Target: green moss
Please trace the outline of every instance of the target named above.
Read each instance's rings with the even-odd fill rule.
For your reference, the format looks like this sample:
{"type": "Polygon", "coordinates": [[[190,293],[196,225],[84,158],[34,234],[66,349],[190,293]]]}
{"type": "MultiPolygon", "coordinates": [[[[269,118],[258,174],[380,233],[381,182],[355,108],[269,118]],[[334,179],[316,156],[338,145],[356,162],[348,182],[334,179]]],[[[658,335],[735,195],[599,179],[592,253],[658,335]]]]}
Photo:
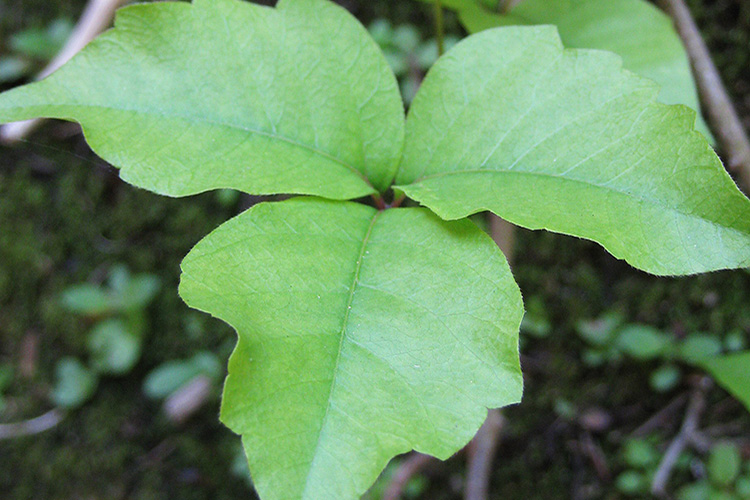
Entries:
{"type": "MultiPolygon", "coordinates": [[[[38,368],[32,379],[15,378],[9,392],[9,409],[0,420],[34,417],[51,408],[46,398],[56,360],[65,355],[84,356],[84,334],[91,325],[62,311],[57,296],[69,284],[103,280],[110,265],[124,262],[132,271],[158,274],[164,287],[149,309],[150,326],[143,357],[133,372],[122,378],[104,380],[93,401],[71,415],[54,430],[32,437],[0,442],[0,471],[0,490],[8,500],[35,498],[237,499],[253,497],[245,481],[230,474],[237,439],[218,423],[218,403],[210,404],[184,426],[176,429],[164,420],[157,405],[146,400],[139,387],[148,371],[167,359],[186,358],[201,348],[227,355],[235,337],[227,326],[188,309],[177,296],[180,260],[198,240],[240,209],[223,207],[212,194],[177,200],[160,197],[121,184],[114,171],[88,152],[81,139],[53,140],[59,126],[47,126],[28,144],[15,149],[0,148],[0,362],[17,363],[24,337],[32,333],[40,336],[38,368]]],[[[733,330],[750,335],[750,274],[727,272],[677,279],[656,278],[638,272],[611,257],[593,243],[541,232],[520,231],[514,271],[525,296],[541,303],[552,325],[552,333],[545,339],[528,338],[525,345],[526,393],[523,404],[504,410],[509,422],[493,475],[492,498],[565,498],[577,484],[594,484],[603,498],[609,486],[598,481],[591,463],[568,445],[581,436],[577,423],[559,419],[553,411],[558,400],[571,401],[579,411],[600,406],[616,416],[617,431],[629,431],[669,402],[670,394],[643,397],[650,370],[633,363],[587,370],[580,360],[583,344],[574,331],[576,323],[617,309],[630,321],[650,324],[680,336],[697,330],[721,336],[733,330]]],[[[745,0],[694,0],[690,3],[745,119],[750,117],[750,8],[745,0]]],[[[86,1],[12,0],[0,4],[0,34],[32,25],[43,25],[58,16],[75,17],[86,1]]],[[[431,32],[429,8],[416,2],[393,1],[348,3],[366,23],[376,16],[388,16],[393,23],[414,22],[427,34],[431,32]]],[[[434,500],[458,498],[449,486],[463,475],[464,461],[458,457],[448,463],[445,474],[433,479],[422,498],[434,500]]],[[[596,437],[608,457],[615,457],[620,447],[613,437],[596,437]]],[[[690,478],[678,476],[675,485],[690,478]]]]}

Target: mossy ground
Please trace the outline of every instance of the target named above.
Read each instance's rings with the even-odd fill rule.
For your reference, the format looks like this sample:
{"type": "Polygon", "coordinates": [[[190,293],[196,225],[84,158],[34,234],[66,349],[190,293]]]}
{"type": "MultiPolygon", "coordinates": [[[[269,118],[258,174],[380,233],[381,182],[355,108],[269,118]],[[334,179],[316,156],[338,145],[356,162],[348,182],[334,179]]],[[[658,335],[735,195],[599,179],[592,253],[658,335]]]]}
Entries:
{"type": "MultiPolygon", "coordinates": [[[[0,360],[18,367],[31,339],[39,339],[33,373],[16,376],[8,394],[8,406],[0,421],[33,417],[50,409],[48,393],[56,360],[65,355],[85,357],[84,336],[89,324],[59,308],[58,294],[70,284],[102,280],[111,264],[126,263],[132,271],[154,273],[162,279],[162,291],[149,309],[150,326],[142,360],[128,376],[104,379],[93,400],[46,434],[0,442],[0,497],[12,500],[89,498],[110,499],[233,499],[254,497],[244,479],[230,472],[239,441],[218,422],[218,400],[213,400],[183,426],[175,427],[162,416],[159,405],[144,398],[140,386],[147,372],[163,361],[187,357],[201,348],[227,355],[235,335],[226,325],[189,310],[177,296],[180,260],[202,236],[244,208],[242,200],[227,207],[212,193],[184,199],[163,198],[120,183],[116,171],[96,158],[68,125],[51,124],[34,135],[29,143],[13,148],[0,148],[0,360]]],[[[647,323],[681,335],[701,330],[721,336],[735,329],[750,334],[750,274],[740,271],[673,279],[646,276],[613,259],[593,243],[540,232],[519,231],[514,271],[526,298],[540,303],[553,328],[548,338],[525,340],[526,395],[523,404],[504,411],[509,422],[493,478],[493,499],[618,498],[611,484],[602,480],[581,445],[592,435],[613,472],[618,470],[617,450],[622,437],[670,401],[674,394],[661,396],[647,392],[649,366],[630,363],[587,369],[579,359],[583,344],[573,332],[576,322],[616,310],[630,321],[647,323]],[[580,413],[599,408],[613,419],[600,435],[556,414],[554,407],[561,400],[572,402],[580,413]]],[[[741,0],[692,0],[691,5],[744,118],[750,118],[750,4],[741,0]]],[[[76,17],[84,1],[8,0],[0,5],[0,39],[28,25],[41,25],[59,16],[76,17]]],[[[349,2],[360,18],[388,17],[396,23],[410,21],[430,30],[426,8],[414,2],[349,2]]],[[[457,498],[464,462],[459,455],[438,472],[422,498],[457,498]]],[[[713,402],[722,401],[723,414],[707,413],[707,422],[743,416],[742,409],[719,390],[712,392],[713,402]]]]}

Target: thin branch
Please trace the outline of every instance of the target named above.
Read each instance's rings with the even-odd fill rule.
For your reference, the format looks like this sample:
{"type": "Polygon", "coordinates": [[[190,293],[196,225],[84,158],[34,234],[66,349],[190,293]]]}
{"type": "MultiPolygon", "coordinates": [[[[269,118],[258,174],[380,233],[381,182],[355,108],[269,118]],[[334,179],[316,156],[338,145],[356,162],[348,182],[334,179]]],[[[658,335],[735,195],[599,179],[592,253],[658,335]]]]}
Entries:
{"type": "Polygon", "coordinates": [[[672,416],[678,409],[684,405],[687,400],[687,394],[681,394],[676,397],[668,404],[631,433],[631,437],[636,438],[644,437],[662,425],[667,421],[671,420],[672,416]]]}
{"type": "Polygon", "coordinates": [[[399,500],[401,497],[405,488],[411,479],[418,474],[427,466],[431,463],[438,461],[434,457],[417,452],[415,452],[404,461],[396,472],[392,480],[382,498],[382,500],[399,500]]]}
{"type": "Polygon", "coordinates": [[[487,418],[472,442],[473,450],[469,457],[466,483],[464,495],[465,500],[487,500],[493,462],[500,437],[505,426],[505,420],[499,409],[489,409],[487,418]]]}
{"type": "Polygon", "coordinates": [[[750,192],[750,140],[726,90],[708,49],[692,16],[684,0],[660,0],[661,5],[671,16],[688,52],[702,99],[717,137],[727,155],[728,167],[738,175],[745,188],[750,192]]]}
{"type": "MultiPolygon", "coordinates": [[[[128,0],[90,0],[87,6],[69,39],[58,54],[35,79],[40,80],[48,76],[58,69],[82,49],[87,44],[111,24],[116,9],[128,0]]],[[[0,127],[0,142],[10,143],[22,140],[42,122],[38,119],[10,123],[0,127]]]]}
{"type": "Polygon", "coordinates": [[[591,462],[595,469],[600,480],[608,483],[611,479],[611,472],[606,456],[601,448],[596,442],[590,432],[585,431],[580,440],[580,450],[591,462]]]}
{"type": "Polygon", "coordinates": [[[692,393],[685,413],[685,417],[679,432],[670,444],[663,457],[654,476],[651,487],[652,494],[659,497],[666,497],[667,493],[666,488],[673,469],[683,451],[690,445],[700,440],[699,423],[706,406],[705,398],[707,389],[710,384],[710,379],[704,378],[698,383],[698,387],[692,393]]]}
{"type": "Polygon", "coordinates": [[[435,26],[438,49],[438,54],[441,56],[444,52],[444,16],[442,2],[441,0],[435,0],[434,5],[435,26]]]}
{"type": "Polygon", "coordinates": [[[375,203],[376,207],[380,210],[385,210],[387,207],[382,197],[379,193],[372,193],[371,197],[375,203]]]}
{"type": "Polygon", "coordinates": [[[48,430],[59,424],[64,419],[64,415],[59,409],[54,409],[38,417],[28,420],[20,422],[8,424],[0,424],[0,440],[17,438],[19,437],[37,434],[48,430]]]}
{"type": "Polygon", "coordinates": [[[181,424],[202,407],[211,396],[213,385],[210,379],[206,375],[201,375],[196,377],[168,397],[163,404],[164,411],[170,421],[176,424],[181,424]]]}

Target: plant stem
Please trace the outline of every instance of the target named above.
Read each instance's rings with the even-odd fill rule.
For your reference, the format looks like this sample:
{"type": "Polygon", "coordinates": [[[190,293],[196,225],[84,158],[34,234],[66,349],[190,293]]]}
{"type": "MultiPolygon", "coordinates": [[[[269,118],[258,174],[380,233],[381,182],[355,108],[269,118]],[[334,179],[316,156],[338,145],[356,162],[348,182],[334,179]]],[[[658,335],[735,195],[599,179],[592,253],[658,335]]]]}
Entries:
{"type": "Polygon", "coordinates": [[[380,210],[384,210],[389,207],[387,207],[382,197],[379,193],[373,193],[371,196],[375,203],[376,207],[380,210]]]}
{"type": "Polygon", "coordinates": [[[406,487],[408,483],[413,477],[417,475],[428,465],[436,460],[432,457],[421,453],[416,452],[408,458],[402,464],[397,471],[381,500],[397,500],[401,499],[403,491],[406,487]]]}
{"type": "Polygon", "coordinates": [[[397,208],[402,204],[406,197],[405,194],[402,194],[396,198],[390,206],[390,208],[397,208]]]}
{"type": "Polygon", "coordinates": [[[467,476],[464,496],[465,500],[487,500],[489,493],[489,485],[493,461],[500,437],[505,426],[505,421],[499,409],[489,409],[487,418],[471,443],[468,461],[467,476]]]}
{"type": "Polygon", "coordinates": [[[739,176],[745,189],[750,193],[750,141],[724,86],[709,51],[687,6],[683,0],[660,0],[660,4],[672,16],[676,28],[684,43],[692,64],[697,84],[705,107],[718,139],[726,152],[729,168],[739,176]]]}
{"type": "Polygon", "coordinates": [[[438,48],[438,52],[439,56],[443,55],[444,51],[444,20],[442,2],[441,0],[435,0],[434,4],[435,10],[435,24],[436,36],[438,48]]]}
{"type": "Polygon", "coordinates": [[[699,423],[706,406],[706,393],[710,385],[710,380],[706,377],[698,381],[697,386],[692,392],[680,431],[668,447],[653,477],[651,488],[651,493],[657,497],[663,498],[667,496],[666,488],[673,469],[680,455],[694,440],[699,431],[699,423]]]}
{"type": "Polygon", "coordinates": [[[59,409],[53,409],[43,415],[26,421],[8,424],[0,424],[0,440],[16,438],[41,433],[54,427],[62,421],[64,415],[59,409]]]}

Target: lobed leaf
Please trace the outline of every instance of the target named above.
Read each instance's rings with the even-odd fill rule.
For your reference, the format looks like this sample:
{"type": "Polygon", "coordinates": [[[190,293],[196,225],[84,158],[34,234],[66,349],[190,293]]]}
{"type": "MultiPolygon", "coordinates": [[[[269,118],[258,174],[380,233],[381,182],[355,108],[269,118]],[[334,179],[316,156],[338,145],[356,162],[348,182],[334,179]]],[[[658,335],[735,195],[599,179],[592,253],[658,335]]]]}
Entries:
{"type": "Polygon", "coordinates": [[[360,204],[298,198],[283,202],[258,205],[220,227],[197,245],[184,260],[180,292],[186,303],[227,321],[237,329],[240,340],[230,360],[222,407],[222,421],[242,436],[255,485],[263,499],[353,499],[364,493],[392,457],[413,449],[445,459],[466,444],[482,424],[488,407],[499,407],[519,401],[522,387],[518,356],[518,330],[523,312],[520,294],[512,278],[506,260],[490,238],[469,221],[444,222],[425,209],[412,208],[378,211],[360,204]]]}
{"type": "MultiPolygon", "coordinates": [[[[500,26],[527,25],[555,25],[566,48],[598,49],[610,51],[622,57],[624,68],[651,79],[660,85],[659,101],[668,104],[682,104],[700,112],[700,103],[688,56],[670,18],[650,2],[643,0],[611,0],[604,2],[600,0],[525,0],[515,5],[508,13],[502,14],[490,11],[477,0],[459,0],[445,5],[458,11],[461,22],[469,32],[473,33],[500,26]]],[[[696,128],[707,137],[712,138],[711,133],[702,116],[698,112],[696,128]]]]}
{"type": "Polygon", "coordinates": [[[338,199],[356,198],[390,186],[400,156],[403,139],[403,106],[395,78],[376,44],[358,22],[342,8],[323,0],[281,0],[275,9],[235,0],[197,0],[193,3],[163,2],[127,7],[119,11],[114,29],[100,36],[60,70],[45,80],[0,95],[0,122],[47,116],[81,122],[90,145],[99,155],[122,170],[121,176],[129,183],[163,194],[179,197],[216,188],[232,188],[256,194],[292,193],[313,194],[338,199]]]}
{"type": "Polygon", "coordinates": [[[445,219],[458,219],[482,210],[490,210],[513,223],[533,229],[545,229],[596,240],[617,257],[653,274],[686,274],[718,269],[750,266],[750,201],[741,194],[704,138],[693,130],[694,113],[683,106],[668,106],[655,102],[657,85],[622,69],[618,57],[608,52],[564,49],[554,27],[508,27],[484,31],[461,42],[435,65],[424,82],[407,116],[407,143],[397,179],[401,190],[445,219]]]}

